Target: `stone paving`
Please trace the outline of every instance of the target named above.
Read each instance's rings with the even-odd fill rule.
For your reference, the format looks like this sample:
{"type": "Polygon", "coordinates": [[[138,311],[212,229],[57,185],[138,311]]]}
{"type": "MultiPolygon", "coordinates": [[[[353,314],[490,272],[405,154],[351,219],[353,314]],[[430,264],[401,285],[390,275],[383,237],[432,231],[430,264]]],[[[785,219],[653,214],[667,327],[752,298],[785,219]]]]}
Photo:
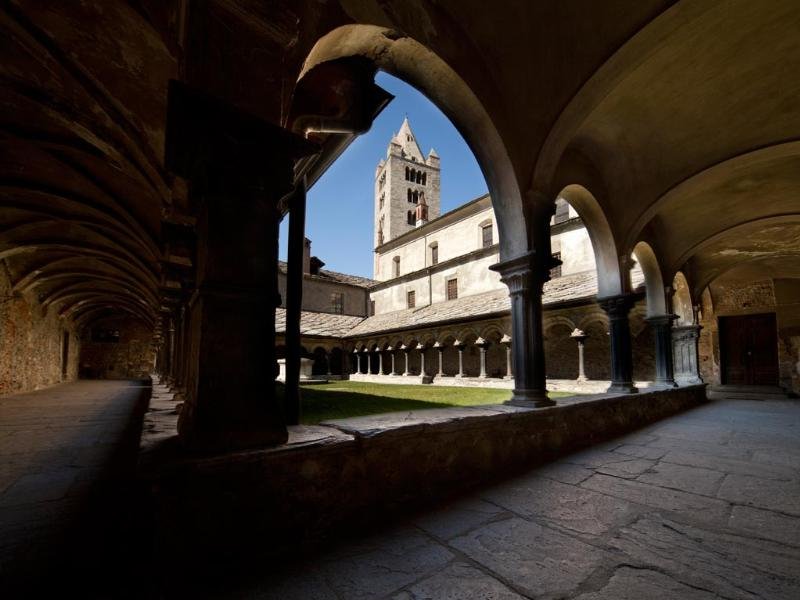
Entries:
{"type": "Polygon", "coordinates": [[[31,590],[38,586],[56,585],[63,591],[71,583],[80,585],[84,598],[93,586],[86,582],[101,582],[105,574],[113,578],[112,572],[101,559],[128,516],[125,505],[116,493],[132,480],[143,388],[140,382],[116,381],[80,381],[33,392],[0,398],[0,594],[23,585],[27,591],[25,597],[35,597],[31,590]]]}
{"type": "Polygon", "coordinates": [[[633,600],[796,599],[800,597],[800,402],[716,401],[482,490],[440,509],[416,516],[381,533],[340,543],[325,553],[259,575],[259,581],[237,582],[235,593],[227,583],[227,597],[312,600],[373,598],[410,599],[486,599],[557,598],[633,600]]]}

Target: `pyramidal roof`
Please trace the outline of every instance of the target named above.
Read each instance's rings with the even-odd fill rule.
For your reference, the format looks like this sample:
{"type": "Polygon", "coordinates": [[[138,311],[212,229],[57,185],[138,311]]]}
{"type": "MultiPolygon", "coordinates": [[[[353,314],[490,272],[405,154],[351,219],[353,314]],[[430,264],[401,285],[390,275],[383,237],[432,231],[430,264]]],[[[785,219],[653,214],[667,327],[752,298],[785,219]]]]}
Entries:
{"type": "Polygon", "coordinates": [[[424,158],[408,120],[406,115],[400,129],[393,139],[393,142],[401,146],[406,156],[413,158],[420,162],[424,162],[424,158]]]}

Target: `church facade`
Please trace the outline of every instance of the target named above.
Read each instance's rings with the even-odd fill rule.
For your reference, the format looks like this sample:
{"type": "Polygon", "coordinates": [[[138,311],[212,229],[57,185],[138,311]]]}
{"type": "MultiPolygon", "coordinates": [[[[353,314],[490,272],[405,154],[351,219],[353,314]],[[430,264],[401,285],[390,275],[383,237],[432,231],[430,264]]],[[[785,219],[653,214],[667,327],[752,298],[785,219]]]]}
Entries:
{"type": "MultiPolygon", "coordinates": [[[[440,184],[441,162],[434,148],[424,155],[407,117],[375,169],[374,226],[374,268],[372,280],[320,269],[321,262],[306,250],[301,329],[306,356],[314,360],[314,375],[392,382],[421,382],[448,385],[476,385],[511,386],[513,379],[511,318],[507,287],[490,267],[499,262],[499,242],[496,217],[488,193],[442,215],[441,211],[440,184]]],[[[577,212],[564,200],[559,198],[551,224],[551,250],[561,264],[552,270],[544,291],[544,325],[549,378],[554,389],[602,390],[611,377],[607,314],[597,304],[596,266],[591,240],[577,212]]],[[[630,274],[640,297],[630,315],[637,364],[634,372],[636,380],[646,383],[653,379],[654,362],[653,337],[647,324],[641,271],[635,265],[630,274]]],[[[279,350],[285,315],[283,306],[277,313],[279,350]]],[[[285,285],[284,268],[278,282],[285,285]]]]}

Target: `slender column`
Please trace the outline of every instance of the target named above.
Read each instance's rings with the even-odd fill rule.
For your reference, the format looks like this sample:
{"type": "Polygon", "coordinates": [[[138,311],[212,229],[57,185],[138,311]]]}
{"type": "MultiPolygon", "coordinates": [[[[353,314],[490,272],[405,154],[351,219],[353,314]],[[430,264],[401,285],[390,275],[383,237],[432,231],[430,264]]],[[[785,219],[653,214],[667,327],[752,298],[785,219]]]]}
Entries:
{"type": "Polygon", "coordinates": [[[480,353],[480,370],[479,377],[484,379],[487,377],[486,370],[486,354],[488,343],[487,341],[480,337],[475,341],[475,345],[478,346],[480,353]]]}
{"type": "Polygon", "coordinates": [[[383,352],[382,350],[378,350],[378,373],[379,375],[383,375],[383,352]]]}
{"type": "Polygon", "coordinates": [[[387,350],[390,354],[391,362],[391,369],[390,376],[395,376],[397,375],[395,365],[395,353],[396,353],[395,349],[391,346],[390,345],[387,349],[387,350]]]}
{"type": "Polygon", "coordinates": [[[426,377],[425,359],[425,355],[424,353],[425,349],[425,345],[423,343],[419,343],[416,347],[420,354],[420,374],[422,378],[426,377]]]}
{"type": "Polygon", "coordinates": [[[331,351],[327,351],[325,353],[326,363],[327,369],[326,374],[329,378],[332,374],[331,363],[332,353],[331,351]]]}
{"type": "Polygon", "coordinates": [[[356,365],[356,373],[361,374],[362,370],[361,363],[361,356],[357,348],[353,351],[356,358],[357,367],[356,365]]]}
{"type": "Polygon", "coordinates": [[[286,288],[286,321],[285,325],[286,353],[285,405],[287,423],[295,425],[300,423],[300,389],[301,337],[300,322],[302,303],[305,238],[306,184],[303,180],[297,187],[290,204],[286,288]]]}
{"type": "Polygon", "coordinates": [[[542,319],[542,294],[543,284],[547,280],[551,261],[549,254],[540,264],[534,265],[534,251],[516,258],[490,267],[501,274],[501,279],[509,288],[511,303],[511,312],[513,347],[513,358],[515,385],[512,397],[507,403],[513,405],[535,407],[551,406],[556,403],[547,396],[542,319]]]}
{"type": "Polygon", "coordinates": [[[571,337],[577,342],[578,352],[578,375],[577,382],[584,382],[588,380],[585,374],[585,364],[584,357],[585,341],[588,337],[585,332],[577,328],[571,333],[571,337]]]}
{"type": "Polygon", "coordinates": [[[433,347],[436,348],[438,356],[438,366],[437,377],[444,377],[443,368],[443,353],[446,347],[438,342],[435,342],[433,347]]]}
{"type": "Polygon", "coordinates": [[[512,342],[511,337],[505,334],[500,341],[501,345],[505,346],[506,354],[506,374],[504,379],[513,379],[512,358],[512,350],[511,346],[512,342]]]}
{"type": "Polygon", "coordinates": [[[607,314],[609,318],[611,349],[612,382],[607,391],[611,393],[635,393],[639,391],[632,383],[632,347],[628,314],[635,301],[635,296],[628,294],[624,294],[599,300],[599,304],[607,314]]]}
{"type": "Polygon", "coordinates": [[[458,378],[464,378],[463,361],[463,353],[465,346],[463,342],[456,340],[453,345],[458,351],[458,361],[459,367],[458,372],[456,376],[458,378]]]}
{"type": "Polygon", "coordinates": [[[408,366],[409,366],[408,356],[409,350],[409,348],[404,344],[399,348],[403,351],[404,355],[405,365],[404,369],[403,376],[408,376],[410,375],[408,366]]]}
{"type": "Polygon", "coordinates": [[[168,342],[167,358],[165,366],[164,373],[170,380],[174,380],[174,375],[176,360],[176,338],[175,321],[173,317],[169,317],[168,342]]]}
{"type": "Polygon", "coordinates": [[[372,354],[369,350],[365,350],[367,361],[367,367],[366,374],[371,374],[372,354]]]}
{"type": "Polygon", "coordinates": [[[649,317],[645,320],[654,328],[655,346],[655,363],[656,371],[654,385],[656,387],[672,388],[677,386],[674,375],[674,368],[672,334],[672,324],[673,320],[678,319],[677,315],[671,314],[649,317]]]}

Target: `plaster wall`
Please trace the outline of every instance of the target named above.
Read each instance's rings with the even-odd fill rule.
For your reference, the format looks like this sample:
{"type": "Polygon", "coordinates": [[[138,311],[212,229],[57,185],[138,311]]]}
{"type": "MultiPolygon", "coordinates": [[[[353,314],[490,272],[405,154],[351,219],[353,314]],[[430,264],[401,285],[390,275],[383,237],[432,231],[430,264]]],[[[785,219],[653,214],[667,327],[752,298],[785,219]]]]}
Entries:
{"type": "MultiPolygon", "coordinates": [[[[304,275],[303,288],[302,310],[309,311],[329,313],[333,312],[331,296],[334,293],[341,293],[344,297],[344,310],[343,314],[355,316],[367,316],[367,289],[335,282],[324,281],[320,278],[310,275],[304,275]]],[[[286,308],[286,274],[279,271],[278,276],[278,288],[281,299],[281,307],[286,308]]]]}
{"type": "Polygon", "coordinates": [[[0,350],[0,395],[36,390],[65,381],[77,380],[80,340],[72,323],[58,316],[58,312],[52,307],[45,309],[32,294],[21,295],[13,293],[10,279],[4,267],[0,263],[0,350]],[[62,353],[64,336],[68,338],[66,373],[62,372],[62,353]]]}

